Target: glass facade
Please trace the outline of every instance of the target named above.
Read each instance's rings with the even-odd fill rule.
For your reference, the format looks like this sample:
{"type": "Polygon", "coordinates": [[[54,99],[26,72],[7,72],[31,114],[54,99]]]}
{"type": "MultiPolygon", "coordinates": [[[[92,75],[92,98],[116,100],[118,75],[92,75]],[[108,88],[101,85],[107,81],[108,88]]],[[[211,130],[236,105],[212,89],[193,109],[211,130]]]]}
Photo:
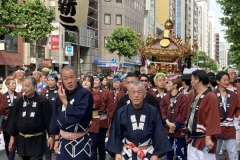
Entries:
{"type": "Polygon", "coordinates": [[[177,37],[179,37],[180,39],[181,35],[181,2],[182,4],[181,0],[177,0],[177,23],[175,24],[177,24],[176,28],[177,32],[177,37]]]}

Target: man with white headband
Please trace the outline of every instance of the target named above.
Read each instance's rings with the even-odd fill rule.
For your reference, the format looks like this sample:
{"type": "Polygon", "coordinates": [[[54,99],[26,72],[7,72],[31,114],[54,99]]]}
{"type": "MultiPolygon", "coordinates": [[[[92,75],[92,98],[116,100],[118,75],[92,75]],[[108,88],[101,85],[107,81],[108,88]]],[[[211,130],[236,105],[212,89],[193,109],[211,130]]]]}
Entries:
{"type": "Polygon", "coordinates": [[[22,92],[22,83],[25,76],[25,73],[23,69],[19,69],[15,72],[16,78],[16,90],[14,91],[18,92],[22,92]]]}

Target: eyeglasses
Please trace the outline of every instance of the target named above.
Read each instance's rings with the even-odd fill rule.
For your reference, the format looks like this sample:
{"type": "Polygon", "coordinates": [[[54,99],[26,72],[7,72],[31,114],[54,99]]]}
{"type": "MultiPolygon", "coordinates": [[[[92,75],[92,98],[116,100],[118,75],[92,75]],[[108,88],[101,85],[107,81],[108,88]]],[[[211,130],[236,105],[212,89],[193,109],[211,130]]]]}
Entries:
{"type": "Polygon", "coordinates": [[[148,80],[139,80],[142,82],[148,82],[148,80]]]}

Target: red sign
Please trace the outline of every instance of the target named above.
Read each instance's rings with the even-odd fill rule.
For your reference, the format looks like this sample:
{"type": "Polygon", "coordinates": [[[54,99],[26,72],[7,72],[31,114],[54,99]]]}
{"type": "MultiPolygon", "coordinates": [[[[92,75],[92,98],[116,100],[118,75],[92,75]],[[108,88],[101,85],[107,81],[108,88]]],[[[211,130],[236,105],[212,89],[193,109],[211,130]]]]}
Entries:
{"type": "Polygon", "coordinates": [[[59,43],[59,36],[51,36],[51,43],[59,43]]]}
{"type": "Polygon", "coordinates": [[[59,50],[59,44],[57,43],[51,43],[51,50],[59,50]]]}
{"type": "Polygon", "coordinates": [[[52,65],[52,59],[43,59],[42,62],[42,66],[47,67],[51,67],[52,65]]]}

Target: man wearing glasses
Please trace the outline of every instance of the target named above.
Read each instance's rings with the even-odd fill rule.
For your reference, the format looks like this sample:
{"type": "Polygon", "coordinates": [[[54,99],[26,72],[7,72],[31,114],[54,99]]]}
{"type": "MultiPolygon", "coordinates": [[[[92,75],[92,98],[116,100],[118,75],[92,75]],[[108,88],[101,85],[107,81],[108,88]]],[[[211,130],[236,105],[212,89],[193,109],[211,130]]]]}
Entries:
{"type": "Polygon", "coordinates": [[[141,81],[144,85],[146,89],[146,91],[149,91],[150,87],[149,86],[149,77],[145,74],[141,74],[139,77],[140,83],[141,81]]]}

